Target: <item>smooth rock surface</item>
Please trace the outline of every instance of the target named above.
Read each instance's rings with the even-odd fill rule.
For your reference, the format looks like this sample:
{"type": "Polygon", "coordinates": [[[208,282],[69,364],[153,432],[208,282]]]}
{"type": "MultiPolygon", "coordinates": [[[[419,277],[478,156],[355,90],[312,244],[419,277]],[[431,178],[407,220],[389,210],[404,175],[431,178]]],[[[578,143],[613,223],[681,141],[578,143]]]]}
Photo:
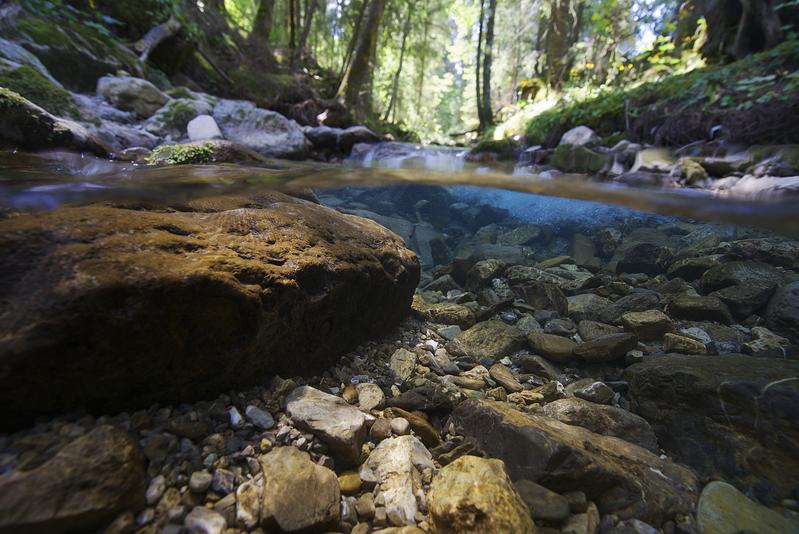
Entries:
{"type": "Polygon", "coordinates": [[[312,433],[328,445],[334,457],[342,466],[356,464],[360,456],[360,449],[366,435],[366,418],[362,412],[339,397],[322,392],[309,386],[301,386],[294,390],[286,399],[286,412],[297,426],[312,433]]]}
{"type": "Polygon", "coordinates": [[[226,139],[233,140],[266,156],[275,157],[301,158],[308,152],[309,144],[300,126],[295,122],[275,112],[257,108],[251,102],[220,99],[214,108],[212,114],[223,134],[226,139]]]}

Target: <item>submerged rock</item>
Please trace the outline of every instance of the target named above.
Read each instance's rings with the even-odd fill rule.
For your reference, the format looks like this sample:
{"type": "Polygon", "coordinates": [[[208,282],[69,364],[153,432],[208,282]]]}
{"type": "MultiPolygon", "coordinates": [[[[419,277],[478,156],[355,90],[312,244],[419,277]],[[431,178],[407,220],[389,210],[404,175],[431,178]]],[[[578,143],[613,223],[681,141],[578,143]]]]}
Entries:
{"type": "Polygon", "coordinates": [[[259,458],[264,476],[263,498],[261,506],[260,515],[262,525],[269,530],[278,529],[282,532],[294,532],[335,528],[339,518],[340,491],[339,482],[334,472],[311,461],[309,454],[294,447],[288,446],[278,448],[259,458]]]}
{"type": "Polygon", "coordinates": [[[621,408],[599,404],[579,398],[567,398],[553,401],[547,404],[542,408],[541,413],[567,424],[585,428],[595,433],[610,436],[615,436],[657,453],[658,449],[657,442],[654,432],[648,422],[641,417],[621,408]]]}
{"type": "Polygon", "coordinates": [[[293,391],[286,399],[286,412],[298,427],[311,432],[325,442],[341,465],[347,466],[357,463],[360,455],[360,449],[366,435],[366,418],[360,410],[338,397],[323,392],[309,386],[301,386],[293,391]]]}
{"type": "Polygon", "coordinates": [[[8,411],[2,426],[24,424],[35,414],[85,407],[114,410],[161,401],[179,402],[208,396],[235,385],[251,384],[273,374],[296,375],[321,369],[363,338],[384,332],[407,313],[419,273],[417,260],[396,236],[375,223],[277,193],[267,193],[256,199],[229,198],[197,201],[191,211],[160,212],[99,206],[68,208],[1,220],[0,249],[8,251],[8,267],[0,275],[0,298],[8,304],[0,315],[5,333],[0,345],[0,398],[8,411]]]}
{"type": "Polygon", "coordinates": [[[691,513],[696,496],[696,478],[688,469],[663,459],[640,447],[617,438],[596,434],[580,427],[568,425],[542,415],[522,413],[501,402],[469,400],[459,405],[451,415],[456,432],[475,440],[488,455],[504,460],[511,476],[516,479],[521,478],[544,484],[553,491],[562,492],[577,490],[583,491],[596,503],[603,514],[615,514],[620,518],[637,518],[659,525],[677,514],[691,513]]]}
{"type": "Polygon", "coordinates": [[[700,531],[704,534],[735,534],[741,532],[756,532],[760,534],[782,534],[792,532],[799,532],[799,522],[792,521],[776,512],[752,501],[730,484],[719,481],[715,481],[708,484],[703,490],[700,497],[697,510],[697,520],[700,531]]]}
{"type": "Polygon", "coordinates": [[[418,510],[416,495],[420,492],[422,484],[421,474],[424,469],[432,470],[434,467],[431,454],[416,437],[407,435],[383,440],[369,457],[361,469],[371,471],[375,476],[385,503],[387,518],[393,526],[415,525],[415,516],[418,510]]]}
{"type": "Polygon", "coordinates": [[[0,533],[94,531],[108,524],[120,513],[130,510],[137,510],[144,506],[145,483],[143,458],[134,439],[126,433],[109,426],[100,426],[65,446],[55,456],[38,467],[29,471],[16,471],[0,478],[0,533]]]}
{"type": "Polygon", "coordinates": [[[429,496],[429,507],[434,533],[468,533],[511,532],[521,534],[533,534],[537,532],[526,505],[512,484],[502,461],[471,456],[463,456],[443,468],[432,483],[429,496]]]}
{"type": "Polygon", "coordinates": [[[799,476],[799,361],[771,358],[756,358],[740,355],[708,356],[684,355],[669,355],[647,359],[626,369],[625,375],[631,385],[629,395],[633,410],[652,424],[662,447],[679,461],[692,466],[704,478],[723,478],[746,488],[751,488],[759,498],[772,502],[790,495],[799,476]]]}

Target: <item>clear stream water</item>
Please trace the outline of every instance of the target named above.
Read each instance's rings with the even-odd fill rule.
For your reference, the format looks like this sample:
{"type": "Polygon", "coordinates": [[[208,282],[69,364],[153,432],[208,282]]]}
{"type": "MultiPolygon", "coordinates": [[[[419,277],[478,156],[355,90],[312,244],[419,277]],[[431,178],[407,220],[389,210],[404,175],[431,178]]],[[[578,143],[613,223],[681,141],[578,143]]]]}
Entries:
{"type": "Polygon", "coordinates": [[[342,164],[276,161],[272,167],[254,167],[228,164],[155,167],[112,161],[70,153],[54,152],[35,155],[0,151],[0,210],[51,209],[63,204],[79,204],[112,200],[138,200],[181,201],[204,196],[227,194],[251,194],[265,188],[289,191],[308,188],[319,190],[347,187],[387,187],[410,184],[447,186],[454,195],[507,209],[519,220],[532,223],[549,223],[565,219],[601,224],[608,218],[638,212],[763,228],[791,238],[799,238],[799,204],[794,199],[750,201],[718,196],[690,189],[650,189],[597,181],[583,175],[568,175],[552,178],[513,172],[513,167],[497,165],[489,166],[466,162],[462,150],[401,145],[391,143],[388,150],[382,145],[367,146],[342,164]]]}

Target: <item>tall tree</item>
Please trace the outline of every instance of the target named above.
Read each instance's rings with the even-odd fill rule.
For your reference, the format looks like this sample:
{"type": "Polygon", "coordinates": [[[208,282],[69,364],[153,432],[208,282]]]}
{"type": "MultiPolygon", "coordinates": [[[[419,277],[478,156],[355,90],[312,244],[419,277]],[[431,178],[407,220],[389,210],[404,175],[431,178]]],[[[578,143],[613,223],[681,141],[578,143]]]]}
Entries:
{"type": "Polygon", "coordinates": [[[313,24],[313,18],[317,8],[318,0],[306,0],[306,7],[304,17],[302,23],[302,28],[296,48],[292,54],[291,63],[292,70],[295,69],[299,61],[305,52],[309,35],[313,24]]]}
{"type": "Polygon", "coordinates": [[[485,13],[485,0],[480,0],[478,39],[475,65],[476,73],[475,81],[476,87],[476,105],[479,124],[479,129],[482,130],[485,123],[485,117],[483,105],[482,87],[483,79],[481,75],[481,71],[483,60],[483,50],[482,52],[485,13]]]}
{"type": "Polygon", "coordinates": [[[371,85],[376,55],[376,47],[381,23],[386,0],[369,0],[359,34],[352,37],[357,40],[351,61],[345,72],[337,93],[339,97],[343,98],[344,102],[358,117],[362,118],[372,111],[371,98],[371,85]]]}
{"type": "Polygon", "coordinates": [[[272,30],[275,0],[260,0],[259,4],[253,24],[253,28],[249,38],[252,41],[256,41],[268,43],[270,35],[272,30]]]}
{"type": "Polygon", "coordinates": [[[411,29],[412,11],[414,4],[411,0],[406,0],[406,11],[401,41],[399,62],[392,81],[392,90],[390,100],[383,117],[383,121],[387,121],[393,110],[396,113],[396,104],[399,86],[399,81],[403,66],[406,49],[407,39],[411,29]]]}
{"type": "Polygon", "coordinates": [[[483,120],[480,126],[481,132],[493,124],[493,115],[491,101],[491,77],[493,60],[494,31],[497,0],[489,0],[489,7],[487,17],[485,46],[484,49],[483,81],[482,94],[483,102],[482,106],[483,110],[483,120]]]}

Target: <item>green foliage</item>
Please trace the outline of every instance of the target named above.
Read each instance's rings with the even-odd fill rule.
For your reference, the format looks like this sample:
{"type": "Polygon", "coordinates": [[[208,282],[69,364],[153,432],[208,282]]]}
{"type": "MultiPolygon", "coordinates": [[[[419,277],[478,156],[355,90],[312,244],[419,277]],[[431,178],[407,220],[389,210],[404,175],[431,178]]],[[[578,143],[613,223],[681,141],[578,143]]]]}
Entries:
{"type": "Polygon", "coordinates": [[[214,161],[214,145],[210,143],[202,144],[168,145],[157,147],[147,158],[146,163],[160,165],[171,165],[200,164],[209,163],[214,161]]]}
{"type": "Polygon", "coordinates": [[[631,123],[644,114],[661,117],[694,111],[705,113],[722,113],[730,109],[746,111],[757,105],[762,105],[777,101],[788,101],[799,97],[799,41],[789,41],[771,50],[722,67],[709,67],[669,77],[661,81],[645,83],[629,89],[611,89],[589,98],[554,107],[533,117],[527,124],[525,131],[528,141],[534,144],[554,144],[563,132],[578,125],[587,125],[603,137],[626,130],[631,123]]]}
{"type": "Polygon", "coordinates": [[[76,116],[78,111],[75,103],[68,91],[54,84],[33,67],[28,65],[24,65],[20,67],[0,72],[0,85],[20,94],[25,98],[56,115],[63,116],[76,116]]]}

